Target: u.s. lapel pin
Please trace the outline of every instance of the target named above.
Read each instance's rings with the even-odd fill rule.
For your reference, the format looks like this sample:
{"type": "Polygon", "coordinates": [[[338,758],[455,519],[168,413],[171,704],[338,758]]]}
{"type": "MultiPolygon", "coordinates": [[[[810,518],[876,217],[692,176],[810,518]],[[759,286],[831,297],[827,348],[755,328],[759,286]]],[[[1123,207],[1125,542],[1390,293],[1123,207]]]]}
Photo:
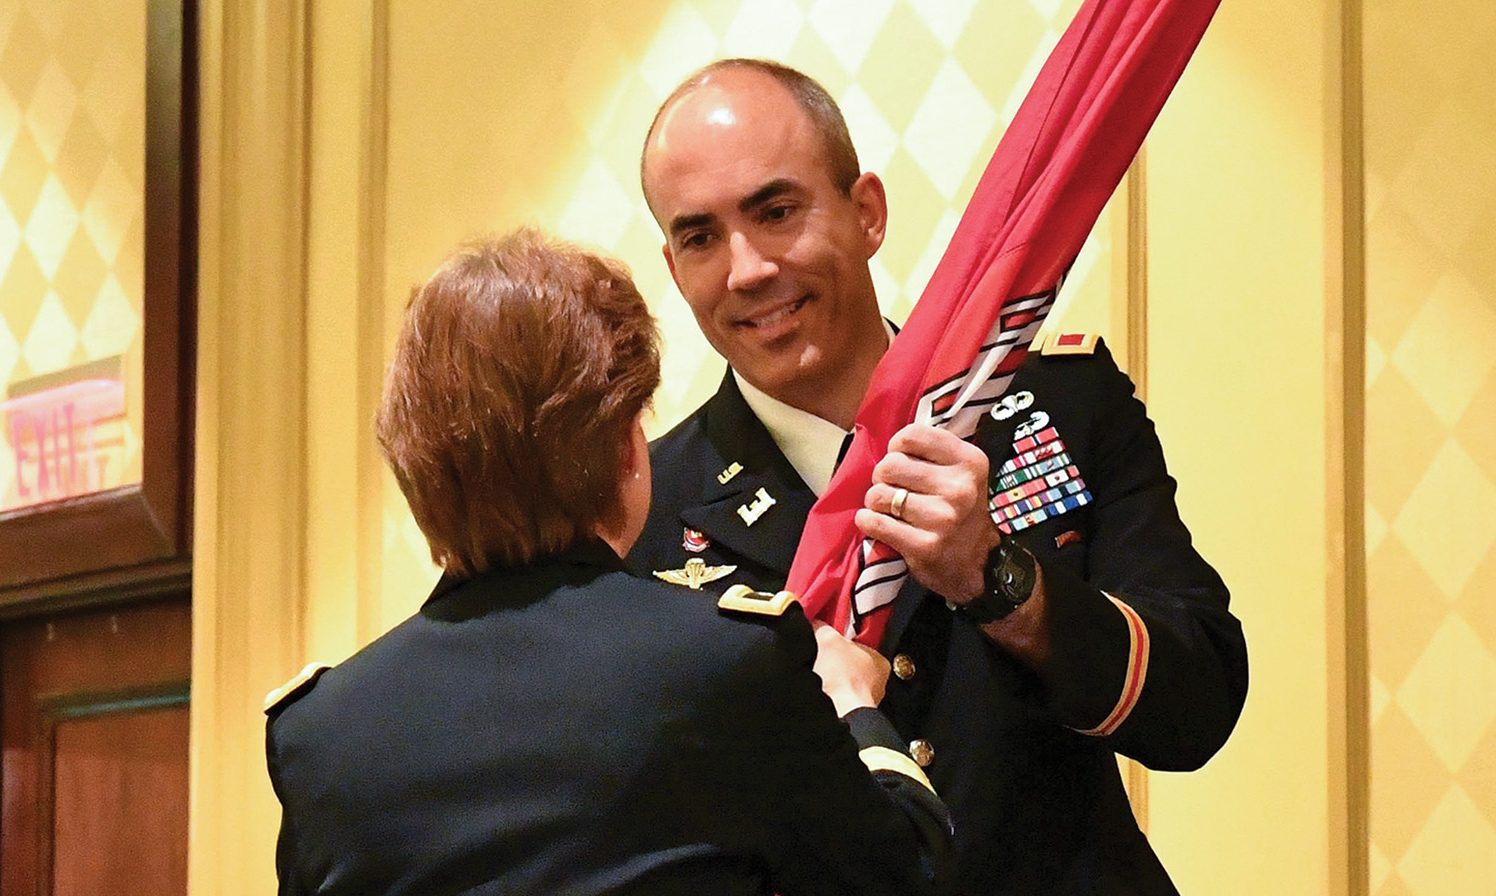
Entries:
{"type": "Polygon", "coordinates": [[[702,559],[693,557],[687,560],[681,569],[653,571],[653,575],[669,583],[683,585],[693,590],[700,590],[702,584],[715,581],[734,572],[738,568],[734,565],[710,566],[702,559]]]}
{"type": "Polygon", "coordinates": [[[743,468],[739,462],[735,461],[716,476],[719,484],[725,485],[741,472],[743,468]]]}
{"type": "Polygon", "coordinates": [[[778,502],[761,486],[755,493],[755,497],[751,502],[737,507],[737,513],[747,526],[753,526],[770,507],[774,506],[778,502]]]}

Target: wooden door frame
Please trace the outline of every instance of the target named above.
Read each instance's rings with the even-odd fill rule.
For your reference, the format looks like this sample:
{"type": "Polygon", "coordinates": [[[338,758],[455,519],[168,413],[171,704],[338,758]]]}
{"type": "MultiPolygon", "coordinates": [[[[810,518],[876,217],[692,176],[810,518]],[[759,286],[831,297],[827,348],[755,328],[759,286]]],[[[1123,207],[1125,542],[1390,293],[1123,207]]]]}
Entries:
{"type": "Polygon", "coordinates": [[[148,0],[146,30],[145,154],[142,481],[137,484],[0,515],[0,619],[185,590],[189,586],[192,477],[197,205],[197,0],[148,0]]]}

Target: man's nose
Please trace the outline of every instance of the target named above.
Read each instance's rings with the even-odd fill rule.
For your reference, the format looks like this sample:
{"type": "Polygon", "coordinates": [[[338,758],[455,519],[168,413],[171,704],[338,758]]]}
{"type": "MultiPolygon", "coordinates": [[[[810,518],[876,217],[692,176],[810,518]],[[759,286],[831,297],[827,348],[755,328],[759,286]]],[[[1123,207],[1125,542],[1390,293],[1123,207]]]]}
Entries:
{"type": "Polygon", "coordinates": [[[730,264],[727,286],[732,291],[752,291],[765,283],[777,274],[778,266],[761,252],[746,235],[740,232],[734,232],[729,236],[730,264]]]}

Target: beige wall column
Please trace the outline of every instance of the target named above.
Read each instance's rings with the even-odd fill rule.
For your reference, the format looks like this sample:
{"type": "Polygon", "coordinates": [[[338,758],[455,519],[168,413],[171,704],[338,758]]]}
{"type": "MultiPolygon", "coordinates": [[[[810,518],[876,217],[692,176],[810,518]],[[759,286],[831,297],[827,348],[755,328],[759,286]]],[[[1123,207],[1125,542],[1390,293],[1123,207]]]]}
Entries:
{"type": "Polygon", "coordinates": [[[382,617],[382,465],[373,436],[373,422],[382,383],[385,324],[383,265],[384,256],[386,3],[382,0],[326,0],[311,8],[307,248],[306,431],[307,436],[306,649],[308,660],[336,663],[383,632],[393,621],[382,617]]]}
{"type": "Polygon", "coordinates": [[[264,770],[262,696],[295,669],[302,657],[305,472],[305,263],[304,208],[305,8],[301,0],[221,0],[202,7],[201,196],[194,595],[193,679],[189,888],[195,896],[265,893],[274,889],[272,857],[278,810],[264,770]]]}
{"type": "Polygon", "coordinates": [[[1339,344],[1342,278],[1340,3],[1267,0],[1259,3],[1226,3],[1149,141],[1148,216],[1148,376],[1150,405],[1180,487],[1179,502],[1199,545],[1233,588],[1233,608],[1246,629],[1252,668],[1251,689],[1239,728],[1224,750],[1199,774],[1150,774],[1150,836],[1182,892],[1319,894],[1347,892],[1344,734],[1335,735],[1347,712],[1344,582],[1334,575],[1344,554],[1340,534],[1326,531],[1344,503],[1345,471],[1329,454],[1342,448],[1340,409],[1345,385],[1339,344]]]}
{"type": "Polygon", "coordinates": [[[264,772],[262,696],[312,660],[335,664],[381,632],[381,469],[371,430],[383,364],[384,4],[381,0],[243,0],[212,5],[203,18],[202,181],[199,382],[194,638],[193,806],[190,860],[193,896],[265,893],[273,889],[273,852],[280,812],[264,772]]]}

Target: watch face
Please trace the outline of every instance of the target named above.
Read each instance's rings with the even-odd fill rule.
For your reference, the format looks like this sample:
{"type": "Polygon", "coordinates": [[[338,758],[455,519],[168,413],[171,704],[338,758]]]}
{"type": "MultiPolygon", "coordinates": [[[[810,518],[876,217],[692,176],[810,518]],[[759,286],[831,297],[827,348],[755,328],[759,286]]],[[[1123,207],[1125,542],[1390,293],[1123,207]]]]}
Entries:
{"type": "Polygon", "coordinates": [[[984,574],[985,593],[964,607],[965,615],[977,623],[984,623],[1003,618],[1020,606],[1031,596],[1035,582],[1033,568],[1035,562],[1030,554],[1015,542],[1004,540],[989,555],[984,574]]]}

